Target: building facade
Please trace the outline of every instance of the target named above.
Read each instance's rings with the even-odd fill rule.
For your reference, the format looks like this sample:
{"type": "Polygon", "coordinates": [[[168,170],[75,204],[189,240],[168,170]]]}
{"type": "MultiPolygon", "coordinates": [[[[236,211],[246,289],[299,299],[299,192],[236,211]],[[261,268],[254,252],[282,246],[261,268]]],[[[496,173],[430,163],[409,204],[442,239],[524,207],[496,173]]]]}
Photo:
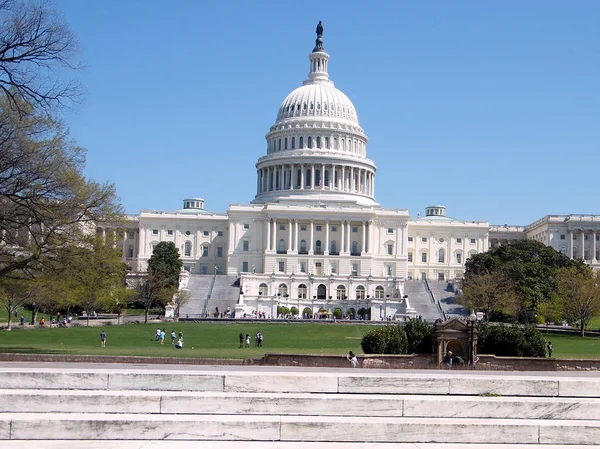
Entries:
{"type": "Polygon", "coordinates": [[[318,35],[315,47],[309,56],[309,77],[283,100],[275,121],[266,135],[266,153],[258,158],[256,165],[256,195],[250,204],[232,204],[224,214],[206,212],[202,198],[184,198],[182,209],[169,212],[144,211],[130,218],[130,226],[123,240],[124,257],[134,272],[144,272],[155,245],[162,241],[172,241],[179,249],[185,270],[193,276],[225,275],[239,278],[240,294],[236,312],[240,314],[254,312],[274,316],[277,305],[295,306],[301,313],[307,309],[312,313],[338,307],[349,314],[364,309],[388,317],[411,308],[404,297],[404,283],[409,280],[426,279],[449,281],[462,277],[466,260],[474,254],[487,251],[489,247],[528,238],[538,240],[574,258],[583,258],[596,268],[600,259],[600,216],[547,216],[527,226],[490,226],[487,221],[464,221],[448,218],[445,206],[428,206],[423,217],[411,218],[406,209],[387,209],[377,203],[375,196],[376,164],[366,156],[368,139],[359,122],[357,112],[348,97],[336,88],[328,75],[329,56],[323,47],[322,36],[318,35]]]}

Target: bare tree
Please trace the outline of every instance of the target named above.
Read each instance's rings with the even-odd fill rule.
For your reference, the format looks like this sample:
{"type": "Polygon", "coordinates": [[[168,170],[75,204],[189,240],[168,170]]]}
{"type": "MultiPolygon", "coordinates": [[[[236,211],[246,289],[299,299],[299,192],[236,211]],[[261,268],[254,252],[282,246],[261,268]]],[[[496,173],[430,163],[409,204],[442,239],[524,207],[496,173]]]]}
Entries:
{"type": "Polygon", "coordinates": [[[25,111],[23,104],[47,110],[64,104],[78,98],[81,90],[78,82],[61,80],[59,74],[64,68],[75,68],[79,66],[72,61],[78,50],[76,38],[56,11],[52,9],[49,1],[44,0],[36,1],[0,0],[0,90],[9,100],[11,106],[16,108],[22,116],[25,111]]]}
{"type": "Polygon", "coordinates": [[[191,294],[189,290],[180,290],[174,295],[173,300],[175,307],[174,316],[179,319],[180,313],[180,308],[189,302],[191,298],[191,294]]]}
{"type": "Polygon", "coordinates": [[[579,270],[572,268],[565,268],[558,271],[557,275],[558,289],[557,295],[562,306],[563,314],[564,318],[578,322],[579,329],[581,337],[585,335],[585,330],[590,321],[596,314],[600,312],[600,273],[593,274],[592,270],[579,270]]]}
{"type": "Polygon", "coordinates": [[[512,314],[516,313],[520,301],[518,295],[515,290],[513,282],[507,277],[499,273],[490,273],[481,275],[473,275],[468,277],[463,280],[462,293],[458,298],[459,302],[470,309],[484,312],[487,321],[491,312],[498,312],[512,314]]]}

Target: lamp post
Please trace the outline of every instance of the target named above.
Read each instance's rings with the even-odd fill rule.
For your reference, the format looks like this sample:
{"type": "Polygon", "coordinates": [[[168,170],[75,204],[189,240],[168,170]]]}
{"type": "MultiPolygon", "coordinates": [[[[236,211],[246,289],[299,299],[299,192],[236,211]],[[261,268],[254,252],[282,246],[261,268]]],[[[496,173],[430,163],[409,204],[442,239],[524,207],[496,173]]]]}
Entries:
{"type": "Polygon", "coordinates": [[[468,318],[468,321],[470,325],[470,350],[468,356],[468,360],[471,366],[473,365],[474,355],[474,326],[477,318],[474,310],[472,310],[472,311],[468,318]]]}

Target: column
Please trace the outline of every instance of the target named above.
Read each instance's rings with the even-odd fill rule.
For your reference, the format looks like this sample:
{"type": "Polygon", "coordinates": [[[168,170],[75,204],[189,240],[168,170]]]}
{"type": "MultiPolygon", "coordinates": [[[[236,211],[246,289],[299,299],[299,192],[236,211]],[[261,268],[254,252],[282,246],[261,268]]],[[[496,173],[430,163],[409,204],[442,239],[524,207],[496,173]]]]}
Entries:
{"type": "Polygon", "coordinates": [[[361,253],[366,253],[366,222],[364,221],[362,221],[362,242],[361,253]]]}
{"type": "Polygon", "coordinates": [[[351,252],[350,240],[351,228],[351,222],[349,221],[347,221],[347,225],[346,242],[346,252],[351,252]]]}
{"type": "Polygon", "coordinates": [[[315,184],[315,168],[314,164],[311,164],[311,190],[314,190],[315,184]]]}
{"type": "Polygon", "coordinates": [[[581,233],[581,259],[584,260],[585,260],[585,243],[584,234],[584,230],[582,230],[581,233]]]}
{"type": "Polygon", "coordinates": [[[308,254],[311,255],[315,252],[313,250],[314,246],[313,242],[314,234],[314,223],[312,219],[310,221],[310,235],[308,244],[309,244],[308,254]]]}
{"type": "Polygon", "coordinates": [[[346,190],[345,183],[345,166],[342,166],[341,186],[341,190],[344,191],[346,190]]]}
{"type": "Polygon", "coordinates": [[[396,244],[395,252],[395,256],[397,257],[402,254],[401,251],[401,232],[402,234],[401,227],[402,223],[397,223],[396,230],[396,241],[395,246],[396,244]]]}
{"type": "Polygon", "coordinates": [[[594,262],[597,261],[597,252],[596,235],[597,237],[596,231],[593,231],[592,236],[593,241],[592,246],[593,255],[592,253],[592,259],[594,262]]]}
{"type": "Polygon", "coordinates": [[[301,164],[300,183],[300,189],[303,190],[305,185],[305,169],[304,164],[301,164]]]}
{"type": "Polygon", "coordinates": [[[294,181],[295,175],[294,164],[291,164],[290,167],[290,190],[294,190],[294,181]]]}
{"type": "Polygon", "coordinates": [[[321,174],[320,185],[321,189],[324,189],[325,185],[325,164],[321,164],[321,174]]]}
{"type": "MultiPolygon", "coordinates": [[[[266,224],[267,222],[267,235],[266,250],[269,251],[271,250],[271,220],[272,219],[268,218],[266,224]]],[[[234,233],[230,232],[230,236],[234,233]]]]}
{"type": "Polygon", "coordinates": [[[257,195],[261,193],[260,190],[260,169],[257,169],[257,195]]]}
{"type": "Polygon", "coordinates": [[[287,248],[288,253],[292,251],[292,221],[290,218],[288,221],[288,250],[287,248]]]}
{"type": "Polygon", "coordinates": [[[277,249],[276,236],[277,232],[277,222],[276,218],[273,218],[272,225],[272,232],[271,236],[272,238],[271,245],[271,249],[274,251],[278,250],[277,249]]]}
{"type": "Polygon", "coordinates": [[[295,226],[295,241],[296,239],[295,246],[295,251],[298,252],[299,248],[299,220],[297,219],[294,220],[295,226]]]}
{"type": "Polygon", "coordinates": [[[329,220],[326,220],[326,242],[324,250],[324,255],[329,255],[330,241],[330,224],[329,220]]]}
{"type": "Polygon", "coordinates": [[[574,245],[574,241],[573,239],[574,235],[572,231],[569,231],[570,249],[570,258],[573,259],[574,255],[573,247],[574,245]]]}
{"type": "Polygon", "coordinates": [[[371,220],[367,222],[368,226],[367,245],[367,253],[372,254],[373,231],[373,221],[371,220]]]}
{"type": "Polygon", "coordinates": [[[341,221],[340,228],[341,226],[341,233],[340,250],[340,254],[343,254],[345,251],[345,233],[346,223],[345,221],[341,221]]]}

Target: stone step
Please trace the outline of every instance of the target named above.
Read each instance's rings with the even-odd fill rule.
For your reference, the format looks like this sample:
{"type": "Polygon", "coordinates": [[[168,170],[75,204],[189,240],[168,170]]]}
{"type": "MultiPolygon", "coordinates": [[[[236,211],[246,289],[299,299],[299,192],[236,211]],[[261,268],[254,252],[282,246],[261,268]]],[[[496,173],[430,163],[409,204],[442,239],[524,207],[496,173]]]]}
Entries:
{"type": "Polygon", "coordinates": [[[260,393],[323,393],[467,395],[559,397],[600,397],[600,378],[551,377],[535,376],[476,375],[438,371],[428,372],[424,374],[406,374],[401,371],[391,371],[385,374],[374,374],[366,370],[339,371],[328,373],[306,372],[271,372],[267,370],[247,372],[234,371],[218,373],[211,371],[166,371],[154,370],[118,372],[108,370],[70,371],[45,369],[33,372],[6,369],[0,371],[0,389],[30,388],[35,389],[73,389],[107,391],[130,390],[171,391],[255,392],[260,393]]]}
{"type": "Polygon", "coordinates": [[[600,420],[600,398],[564,398],[457,396],[346,394],[274,393],[270,394],[256,393],[192,392],[117,391],[0,390],[0,413],[27,413],[33,410],[37,413],[80,413],[165,414],[274,415],[393,417],[423,417],[507,419],[511,418],[557,420],[600,420]]]}
{"type": "MultiPolygon", "coordinates": [[[[412,443],[348,443],[322,442],[236,441],[204,440],[201,446],[212,449],[589,449],[595,446],[585,445],[511,444],[492,444],[420,443],[416,445],[412,443]]],[[[172,440],[162,441],[140,440],[79,440],[75,441],[69,440],[13,440],[2,442],[2,449],[30,449],[34,448],[55,449],[198,449],[199,445],[198,441],[176,441],[172,440]]]]}
{"type": "Polygon", "coordinates": [[[27,413],[1,413],[0,418],[0,440],[50,440],[68,435],[71,440],[84,439],[98,440],[119,438],[125,440],[174,440],[265,441],[314,442],[425,443],[453,443],[457,441],[466,441],[477,444],[594,444],[600,440],[600,422],[585,420],[577,421],[553,420],[450,418],[415,418],[373,417],[366,420],[362,417],[235,415],[174,415],[168,414],[146,415],[127,414],[27,413]]]}

